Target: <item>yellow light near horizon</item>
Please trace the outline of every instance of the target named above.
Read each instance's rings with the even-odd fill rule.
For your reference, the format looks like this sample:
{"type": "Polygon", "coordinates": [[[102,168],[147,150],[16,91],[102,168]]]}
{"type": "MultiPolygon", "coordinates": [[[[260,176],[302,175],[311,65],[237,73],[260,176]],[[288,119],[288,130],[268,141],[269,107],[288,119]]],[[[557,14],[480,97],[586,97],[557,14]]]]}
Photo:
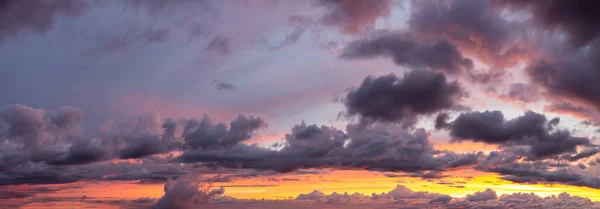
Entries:
{"type": "MultiPolygon", "coordinates": [[[[430,180],[408,177],[388,177],[379,172],[356,170],[333,170],[326,174],[311,174],[307,175],[285,174],[275,176],[241,179],[230,182],[219,182],[211,185],[216,188],[225,186],[225,194],[240,199],[282,199],[295,198],[298,194],[311,192],[316,189],[328,194],[335,192],[342,193],[346,192],[351,193],[357,192],[367,195],[374,193],[388,192],[398,185],[402,185],[414,191],[423,191],[435,193],[447,194],[456,198],[460,198],[472,193],[490,188],[496,191],[499,196],[518,192],[527,193],[533,192],[542,197],[557,195],[563,192],[576,196],[587,197],[594,201],[600,201],[600,190],[584,187],[554,184],[520,184],[501,179],[497,174],[471,170],[452,171],[444,173],[450,177],[430,180]],[[273,178],[282,180],[273,182],[273,178]]],[[[81,197],[85,195],[88,198],[113,199],[159,198],[164,195],[163,184],[158,183],[150,184],[141,184],[136,182],[114,181],[110,182],[96,181],[57,185],[45,185],[9,186],[3,188],[17,191],[21,189],[31,190],[37,187],[65,187],[55,192],[37,193],[34,197],[81,197]]]]}

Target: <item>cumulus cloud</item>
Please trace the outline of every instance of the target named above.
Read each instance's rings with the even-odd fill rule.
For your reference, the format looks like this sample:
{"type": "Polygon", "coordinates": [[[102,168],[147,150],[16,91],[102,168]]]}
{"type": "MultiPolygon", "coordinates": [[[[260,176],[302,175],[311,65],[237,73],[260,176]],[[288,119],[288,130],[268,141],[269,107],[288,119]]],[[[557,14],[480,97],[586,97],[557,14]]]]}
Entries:
{"type": "Polygon", "coordinates": [[[225,190],[224,188],[214,189],[210,186],[203,186],[196,180],[190,177],[179,177],[181,178],[167,180],[164,187],[165,195],[159,199],[154,207],[156,209],[181,209],[194,207],[194,205],[205,204],[209,202],[213,198],[223,194],[225,190]]]}
{"type": "Polygon", "coordinates": [[[175,169],[166,161],[174,156],[156,157],[155,154],[167,154],[172,150],[207,148],[228,148],[251,138],[253,132],[267,125],[262,119],[252,116],[248,117],[240,115],[228,125],[221,123],[214,125],[207,115],[201,122],[194,119],[177,121],[170,118],[162,122],[157,112],[139,117],[137,121],[115,120],[105,126],[101,135],[92,138],[83,135],[84,111],[78,108],[72,107],[61,107],[53,110],[37,109],[18,104],[0,107],[0,184],[45,183],[57,183],[72,182],[84,179],[103,179],[114,180],[167,179],[169,175],[181,175],[188,166],[175,169]],[[108,160],[119,159],[136,159],[145,158],[146,163],[137,167],[133,164],[112,163],[108,160]],[[184,131],[181,137],[174,133],[178,127],[184,131]]]}
{"type": "Polygon", "coordinates": [[[44,162],[52,164],[78,164],[97,161],[101,159],[105,152],[93,149],[99,146],[96,143],[79,137],[82,133],[83,110],[72,107],[62,107],[55,110],[36,109],[19,104],[9,105],[0,108],[0,142],[4,145],[2,149],[3,153],[0,156],[0,168],[6,169],[29,161],[38,162],[44,162]]]}
{"type": "Polygon", "coordinates": [[[544,115],[529,111],[523,115],[509,120],[505,119],[503,113],[499,111],[486,111],[484,112],[471,112],[461,113],[455,120],[450,123],[446,123],[440,120],[438,127],[445,127],[449,130],[454,141],[461,141],[468,140],[493,144],[508,145],[520,145],[529,146],[530,149],[523,154],[529,160],[541,159],[554,157],[564,153],[575,153],[578,146],[592,146],[588,138],[572,136],[568,130],[551,130],[553,126],[549,122],[544,115]]]}
{"type": "Polygon", "coordinates": [[[465,200],[472,202],[483,201],[498,199],[495,191],[489,188],[484,191],[480,191],[473,193],[475,194],[470,194],[466,195],[465,200]]]}
{"type": "Polygon", "coordinates": [[[358,116],[364,122],[384,121],[385,122],[401,122],[409,126],[415,123],[418,116],[432,114],[444,110],[460,108],[459,99],[465,95],[459,84],[455,81],[449,82],[443,74],[426,71],[414,70],[404,74],[404,77],[400,78],[393,74],[379,77],[366,77],[358,88],[349,92],[346,96],[344,102],[349,116],[358,116]]]}
{"type": "Polygon", "coordinates": [[[175,158],[173,162],[210,162],[222,166],[232,168],[244,168],[273,170],[281,172],[289,172],[304,168],[322,168],[326,167],[377,170],[382,171],[398,171],[411,172],[419,174],[423,171],[440,171],[445,169],[473,165],[477,160],[470,154],[459,154],[451,152],[440,152],[434,149],[429,142],[429,135],[424,129],[418,129],[411,132],[405,130],[398,126],[389,124],[378,124],[366,126],[358,125],[348,125],[346,132],[328,126],[307,125],[303,123],[293,127],[291,133],[286,135],[284,145],[278,150],[271,150],[253,145],[237,144],[229,148],[218,148],[199,150],[186,150],[182,155],[175,158]]]}
{"type": "Polygon", "coordinates": [[[247,140],[251,138],[254,131],[267,126],[265,121],[258,117],[251,116],[247,117],[243,115],[238,115],[238,117],[229,124],[229,128],[225,123],[219,123],[215,124],[206,114],[200,121],[193,119],[188,121],[184,128],[183,137],[187,146],[192,149],[199,149],[218,148],[223,147],[228,148],[247,140]]]}
{"type": "Polygon", "coordinates": [[[414,191],[402,185],[398,185],[389,192],[385,193],[367,195],[359,193],[350,194],[346,193],[341,194],[336,192],[334,192],[328,195],[320,191],[316,190],[310,193],[304,194],[300,194],[296,197],[296,201],[310,202],[326,204],[364,204],[366,203],[377,204],[411,203],[422,202],[424,199],[426,204],[430,200],[435,203],[444,204],[449,202],[445,200],[450,196],[420,191],[414,191]]]}

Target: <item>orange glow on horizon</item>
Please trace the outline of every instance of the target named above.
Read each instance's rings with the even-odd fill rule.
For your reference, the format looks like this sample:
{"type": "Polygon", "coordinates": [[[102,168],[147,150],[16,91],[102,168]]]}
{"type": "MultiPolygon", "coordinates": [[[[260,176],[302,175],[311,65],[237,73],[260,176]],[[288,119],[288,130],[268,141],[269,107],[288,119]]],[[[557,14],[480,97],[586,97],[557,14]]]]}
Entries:
{"type": "MultiPolygon", "coordinates": [[[[225,194],[240,199],[282,199],[295,198],[298,194],[307,193],[318,190],[328,194],[335,192],[342,193],[347,192],[351,194],[356,192],[366,194],[388,192],[398,185],[403,185],[415,191],[425,191],[435,193],[447,194],[457,198],[490,188],[496,191],[499,196],[519,192],[529,193],[533,192],[542,197],[557,195],[563,192],[567,192],[572,195],[586,197],[594,201],[600,201],[600,192],[596,189],[566,185],[552,184],[521,184],[503,180],[496,174],[472,170],[449,171],[445,173],[448,177],[427,180],[403,176],[399,172],[396,177],[379,172],[356,170],[330,170],[322,174],[284,174],[273,176],[261,176],[252,178],[235,180],[231,182],[220,182],[211,184],[214,188],[225,187],[225,194]]],[[[79,198],[83,196],[94,199],[122,199],[129,200],[141,198],[159,198],[164,194],[163,183],[140,183],[136,181],[87,181],[67,184],[51,185],[28,185],[6,186],[2,189],[9,191],[30,191],[42,187],[60,189],[54,192],[36,193],[32,198],[67,197],[74,198],[79,198]]]]}

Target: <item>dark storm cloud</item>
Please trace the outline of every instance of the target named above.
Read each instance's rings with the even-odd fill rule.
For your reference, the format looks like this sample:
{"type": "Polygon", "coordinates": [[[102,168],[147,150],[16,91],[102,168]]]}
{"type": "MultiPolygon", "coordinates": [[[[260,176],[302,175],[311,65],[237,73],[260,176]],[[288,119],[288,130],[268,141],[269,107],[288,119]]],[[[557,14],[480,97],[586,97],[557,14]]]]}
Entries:
{"type": "Polygon", "coordinates": [[[457,81],[448,82],[443,74],[429,71],[423,71],[415,70],[404,74],[404,77],[400,78],[393,74],[379,77],[366,77],[358,88],[349,92],[345,98],[346,113],[350,116],[359,116],[362,121],[381,121],[388,122],[393,121],[402,122],[409,125],[413,124],[418,115],[428,115],[443,110],[459,108],[457,102],[464,94],[457,81]]]}
{"type": "Polygon", "coordinates": [[[531,147],[526,154],[527,159],[532,160],[553,157],[565,153],[575,153],[578,146],[591,146],[589,138],[572,136],[567,130],[559,130],[551,131],[548,121],[545,116],[531,111],[527,112],[523,115],[513,119],[507,120],[500,111],[486,111],[484,112],[470,112],[462,113],[452,122],[444,125],[449,131],[455,141],[471,140],[471,141],[505,145],[526,145],[531,147]]]}
{"type": "Polygon", "coordinates": [[[571,1],[553,0],[544,1],[526,0],[501,0],[497,1],[492,1],[493,3],[513,9],[513,10],[526,9],[532,12],[532,19],[538,24],[550,30],[557,29],[568,34],[569,41],[576,46],[582,46],[596,39],[600,34],[600,14],[597,12],[600,7],[600,2],[592,0],[571,1]]]}
{"type": "Polygon", "coordinates": [[[318,0],[319,5],[327,8],[327,11],[322,20],[324,24],[338,27],[343,32],[347,34],[352,34],[352,35],[361,33],[374,26],[376,20],[381,17],[385,17],[389,16],[393,5],[393,0],[381,0],[359,1],[331,0],[318,0]]]}
{"type": "Polygon", "coordinates": [[[210,162],[220,166],[232,168],[244,168],[270,170],[281,172],[291,172],[299,169],[328,167],[335,168],[363,169],[381,171],[399,171],[419,173],[427,171],[441,171],[445,169],[472,165],[474,158],[468,154],[458,154],[450,152],[439,152],[433,149],[428,139],[428,134],[422,129],[418,129],[413,132],[407,132],[398,126],[378,124],[365,127],[361,125],[350,125],[347,129],[347,133],[334,128],[325,126],[307,125],[303,123],[295,126],[290,134],[286,134],[284,146],[277,151],[259,147],[239,144],[232,147],[207,150],[188,150],[172,161],[177,162],[210,162]]]}
{"type": "Polygon", "coordinates": [[[446,113],[441,113],[437,115],[435,119],[435,123],[434,128],[437,129],[442,129],[448,127],[449,124],[448,124],[447,120],[449,119],[449,115],[446,113]]]}
{"type": "Polygon", "coordinates": [[[15,37],[20,34],[29,33],[37,33],[42,34],[47,32],[55,26],[56,19],[60,17],[76,17],[80,15],[86,7],[86,2],[79,0],[44,1],[43,1],[4,0],[0,2],[0,43],[8,38],[15,37]]]}
{"type": "Polygon", "coordinates": [[[348,43],[341,55],[342,58],[349,59],[364,58],[385,57],[389,57],[398,65],[413,68],[421,68],[437,70],[455,74],[459,74],[473,69],[473,61],[463,56],[453,44],[445,40],[440,40],[430,44],[425,44],[419,43],[413,38],[406,34],[390,33],[385,33],[375,37],[358,40],[348,43]]]}
{"type": "Polygon", "coordinates": [[[523,31],[523,27],[502,17],[499,11],[491,9],[488,4],[489,1],[464,1],[460,0],[444,1],[417,1],[412,1],[412,12],[408,21],[410,31],[422,37],[436,38],[441,36],[446,38],[459,47],[463,53],[476,57],[492,67],[509,67],[518,64],[519,58],[525,54],[525,50],[518,46],[519,38],[523,31]]]}
{"type": "Polygon", "coordinates": [[[546,88],[551,95],[568,99],[572,101],[583,103],[600,111],[600,91],[595,86],[600,80],[600,62],[596,57],[600,56],[600,40],[590,45],[588,48],[577,51],[555,61],[540,60],[531,65],[526,69],[533,81],[538,84],[546,88]]]}

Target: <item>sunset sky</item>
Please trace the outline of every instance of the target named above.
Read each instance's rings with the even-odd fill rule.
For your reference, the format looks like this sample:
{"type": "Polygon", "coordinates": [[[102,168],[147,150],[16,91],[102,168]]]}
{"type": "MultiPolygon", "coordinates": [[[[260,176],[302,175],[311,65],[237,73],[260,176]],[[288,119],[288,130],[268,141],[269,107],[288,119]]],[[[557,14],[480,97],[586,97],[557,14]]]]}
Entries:
{"type": "Polygon", "coordinates": [[[0,2],[0,208],[370,208],[484,206],[503,208],[536,205],[555,207],[600,208],[600,74],[600,0],[256,0],[4,0],[0,2]]]}

